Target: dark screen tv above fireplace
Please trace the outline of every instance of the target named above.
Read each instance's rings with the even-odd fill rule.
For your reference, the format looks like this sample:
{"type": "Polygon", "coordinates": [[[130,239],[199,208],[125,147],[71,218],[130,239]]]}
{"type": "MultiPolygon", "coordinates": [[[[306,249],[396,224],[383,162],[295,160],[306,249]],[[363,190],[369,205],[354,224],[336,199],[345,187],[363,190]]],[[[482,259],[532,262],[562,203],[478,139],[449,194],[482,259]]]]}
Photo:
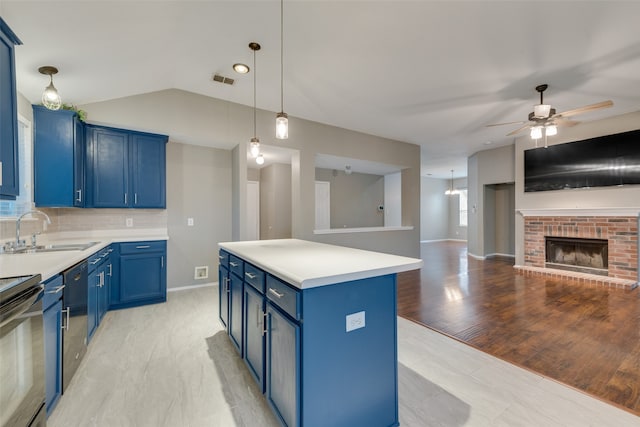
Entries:
{"type": "Polygon", "coordinates": [[[524,153],[525,192],[530,192],[610,186],[635,185],[640,184],[640,129],[632,131],[610,135],[574,142],[527,150],[524,153]]]}

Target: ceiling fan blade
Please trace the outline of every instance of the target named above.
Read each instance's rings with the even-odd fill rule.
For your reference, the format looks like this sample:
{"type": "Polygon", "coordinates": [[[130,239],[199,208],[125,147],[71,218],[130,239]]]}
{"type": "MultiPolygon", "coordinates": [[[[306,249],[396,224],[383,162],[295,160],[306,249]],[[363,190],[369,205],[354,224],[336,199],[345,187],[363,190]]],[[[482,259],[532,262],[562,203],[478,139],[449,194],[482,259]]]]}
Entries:
{"type": "Polygon", "coordinates": [[[573,127],[574,126],[582,122],[578,121],[576,121],[563,118],[565,117],[560,117],[555,119],[554,118],[554,123],[559,126],[573,127]]]}
{"type": "Polygon", "coordinates": [[[557,118],[561,117],[563,118],[585,113],[596,110],[613,106],[613,102],[610,100],[598,103],[570,110],[553,115],[552,118],[557,118]]]}
{"type": "Polygon", "coordinates": [[[509,122],[493,124],[485,125],[485,127],[491,127],[507,125],[520,124],[527,123],[527,121],[512,121],[514,122],[509,122]]]}
{"type": "Polygon", "coordinates": [[[506,136],[512,136],[516,134],[521,132],[530,127],[528,123],[520,128],[513,131],[507,134],[506,136]]]}

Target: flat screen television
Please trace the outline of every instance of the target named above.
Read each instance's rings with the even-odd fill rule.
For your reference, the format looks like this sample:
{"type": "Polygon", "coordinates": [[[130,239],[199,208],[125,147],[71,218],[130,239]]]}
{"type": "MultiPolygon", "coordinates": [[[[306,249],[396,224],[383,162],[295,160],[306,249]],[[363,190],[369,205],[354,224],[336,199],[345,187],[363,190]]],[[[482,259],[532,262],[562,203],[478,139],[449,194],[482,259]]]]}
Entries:
{"type": "Polygon", "coordinates": [[[632,131],[599,137],[580,141],[527,150],[524,153],[525,192],[531,192],[583,188],[630,185],[640,185],[640,129],[632,131]]]}

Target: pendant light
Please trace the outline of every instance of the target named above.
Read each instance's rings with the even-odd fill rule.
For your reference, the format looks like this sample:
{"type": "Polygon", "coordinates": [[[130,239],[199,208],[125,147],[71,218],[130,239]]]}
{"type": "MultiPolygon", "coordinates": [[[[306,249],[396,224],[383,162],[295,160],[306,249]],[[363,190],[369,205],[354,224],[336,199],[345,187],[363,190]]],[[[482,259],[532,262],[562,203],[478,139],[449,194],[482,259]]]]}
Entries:
{"type": "Polygon", "coordinates": [[[449,189],[448,188],[445,192],[445,195],[454,195],[458,194],[458,191],[453,189],[453,175],[454,171],[452,168],[451,173],[451,177],[449,189]]]}
{"type": "Polygon", "coordinates": [[[54,85],[52,77],[53,75],[58,73],[58,68],[51,66],[42,66],[37,70],[42,74],[50,76],[50,83],[45,89],[42,96],[42,102],[44,106],[48,109],[53,110],[60,110],[62,103],[60,95],[54,85]]]}
{"type": "Polygon", "coordinates": [[[255,42],[250,42],[249,47],[253,52],[253,99],[254,103],[253,108],[253,125],[254,135],[250,141],[250,152],[253,157],[257,160],[260,154],[260,144],[259,139],[256,132],[256,76],[257,72],[256,65],[256,51],[260,50],[261,46],[255,42]]]}
{"type": "Polygon", "coordinates": [[[288,139],[288,115],[284,112],[283,103],[283,0],[281,0],[281,15],[280,19],[281,23],[281,65],[281,77],[281,110],[276,116],[276,139],[288,139]]]}

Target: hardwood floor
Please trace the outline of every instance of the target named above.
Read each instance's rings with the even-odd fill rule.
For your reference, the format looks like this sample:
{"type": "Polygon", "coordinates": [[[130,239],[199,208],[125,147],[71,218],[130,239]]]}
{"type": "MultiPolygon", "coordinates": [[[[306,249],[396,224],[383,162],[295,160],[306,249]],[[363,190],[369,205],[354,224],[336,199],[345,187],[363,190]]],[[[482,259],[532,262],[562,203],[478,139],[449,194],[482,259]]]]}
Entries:
{"type": "Polygon", "coordinates": [[[467,256],[466,243],[456,242],[422,243],[423,268],[419,271],[404,273],[398,276],[398,315],[448,335],[485,352],[576,388],[640,416],[640,291],[601,287],[592,287],[577,282],[543,277],[526,277],[516,274],[511,258],[497,258],[481,261],[467,256]]]}

